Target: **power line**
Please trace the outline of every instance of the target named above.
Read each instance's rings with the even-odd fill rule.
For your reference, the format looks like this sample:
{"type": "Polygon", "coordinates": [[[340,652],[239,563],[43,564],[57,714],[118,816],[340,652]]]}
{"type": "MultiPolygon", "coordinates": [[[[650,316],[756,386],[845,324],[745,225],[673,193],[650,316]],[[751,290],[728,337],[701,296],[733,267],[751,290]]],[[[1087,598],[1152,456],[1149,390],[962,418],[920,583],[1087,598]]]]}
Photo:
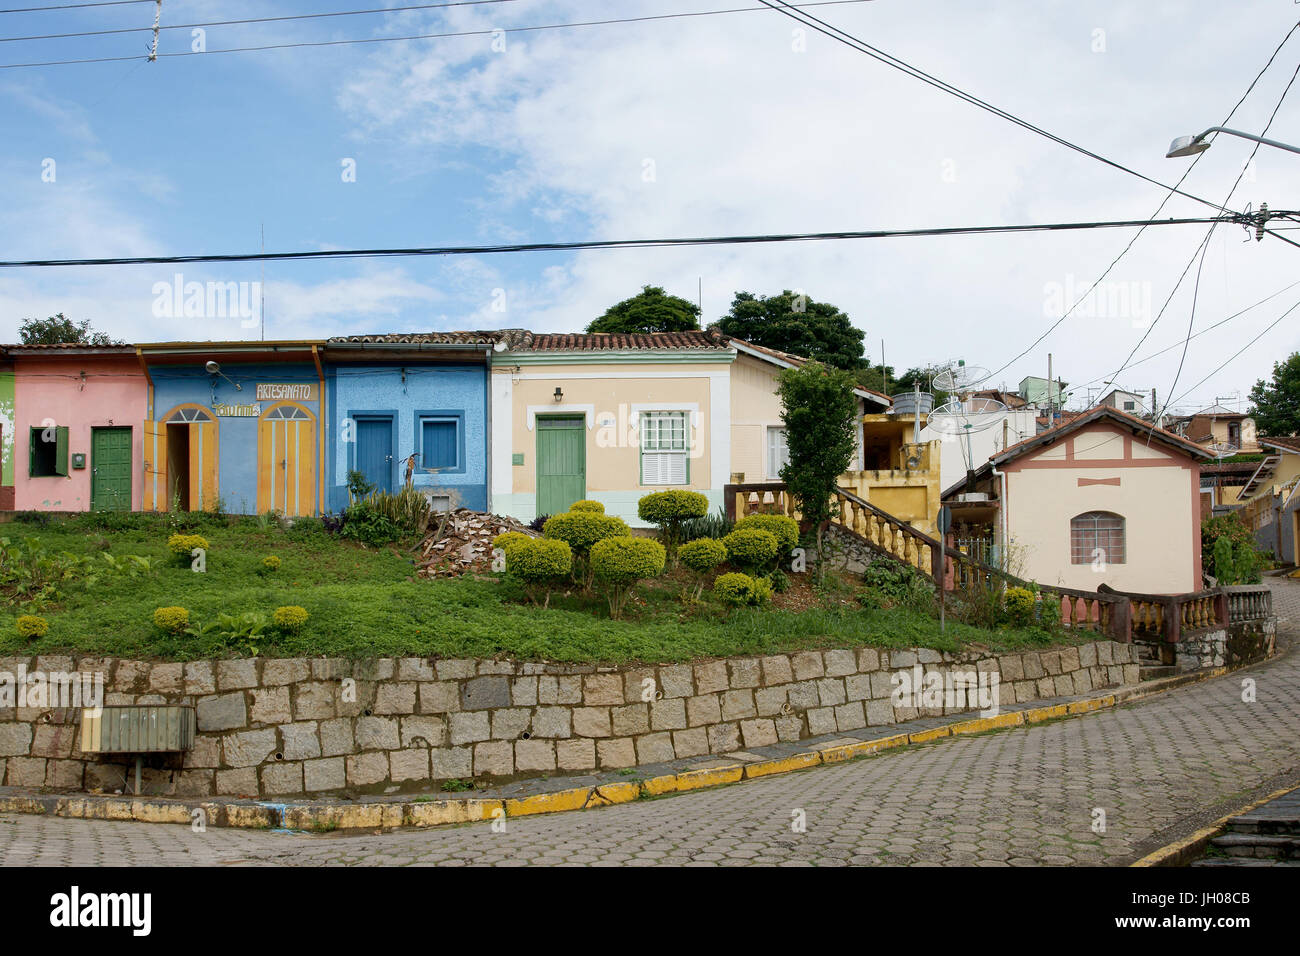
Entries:
{"type": "MultiPolygon", "coordinates": [[[[245,25],[265,23],[393,13],[466,6],[475,6],[513,2],[517,0],[450,0],[450,2],[428,3],[394,7],[294,15],[201,22],[182,24],[160,25],[158,30],[178,30],[233,25],[245,25]]],[[[154,28],[150,26],[17,37],[0,37],[0,42],[18,42],[117,35],[142,32],[152,33],[154,28]]],[[[841,2],[868,2],[868,0],[841,0],[841,2]]]]}
{"type": "MultiPolygon", "coordinates": [[[[1300,285],[1300,280],[1295,281],[1248,306],[1194,333],[1191,338],[1197,338],[1236,319],[1295,287],[1300,285]]],[[[1185,341],[1179,340],[1130,364],[1129,369],[1145,363],[1182,346],[1185,341]]],[[[1105,376],[1101,376],[1085,381],[1065,390],[1065,394],[1070,396],[1098,382],[1114,383],[1105,376]]]]}
{"type": "Polygon", "coordinates": [[[1170,189],[1185,197],[1216,209],[1221,208],[1210,201],[1172,187],[1065,139],[930,74],[897,57],[867,43],[856,36],[802,11],[786,0],[758,0],[767,7],[783,14],[884,64],[1004,119],[1057,143],[1164,189],[1170,189]]]}
{"type": "MultiPolygon", "coordinates": [[[[340,46],[493,35],[498,32],[508,33],[525,33],[586,27],[628,24],[732,14],[762,12],[762,7],[744,7],[585,21],[517,27],[452,32],[323,41],[305,41],[196,51],[190,50],[157,54],[157,59],[232,53],[259,52],[286,49],[340,46]]],[[[0,69],[10,69],[117,62],[148,58],[144,53],[128,56],[113,56],[19,63],[0,64],[0,69]]],[[[801,6],[822,6],[866,2],[871,0],[819,0],[801,6]]]]}
{"type": "Polygon", "coordinates": [[[1264,329],[1224,362],[1176,399],[1167,403],[1166,407],[1180,401],[1189,395],[1232,362],[1279,324],[1300,306],[1299,300],[1294,305],[1281,314],[1277,319],[1264,329]]]}
{"type": "MultiPolygon", "coordinates": [[[[1082,296],[1036,339],[1027,347],[1009,360],[991,375],[997,375],[1033,350],[1063,323],[1100,285],[1134,246],[1145,230],[1139,230],[1082,296]]],[[[1226,126],[1272,64],[1280,51],[1300,26],[1300,21],[1296,22],[1284,37],[1220,125],[1226,126]]],[[[1205,154],[1201,153],[1196,156],[1173,187],[1168,192],[1152,215],[1154,221],[1205,154]]],[[[1277,237],[1289,242],[1285,237],[1277,237]]]]}
{"type": "Polygon", "coordinates": [[[176,264],[196,262],[231,262],[431,256],[477,255],[507,253],[558,252],[604,249],[649,248],[772,243],[850,239],[869,239],[1071,231],[1107,228],[1128,228],[1151,225],[1178,225],[1201,224],[1218,221],[1239,222],[1242,218],[1234,214],[1218,220],[1206,218],[1167,219],[1154,222],[1142,220],[979,226],[936,227],[906,230],[879,230],[707,237],[607,240],[491,245],[298,251],[300,252],[68,259],[21,260],[0,261],[0,268],[160,264],[176,264]]]}
{"type": "Polygon", "coordinates": [[[155,0],[100,0],[100,2],[87,2],[38,7],[6,9],[0,10],[0,14],[43,12],[59,10],[126,5],[144,3],[153,3],[155,0]]]}

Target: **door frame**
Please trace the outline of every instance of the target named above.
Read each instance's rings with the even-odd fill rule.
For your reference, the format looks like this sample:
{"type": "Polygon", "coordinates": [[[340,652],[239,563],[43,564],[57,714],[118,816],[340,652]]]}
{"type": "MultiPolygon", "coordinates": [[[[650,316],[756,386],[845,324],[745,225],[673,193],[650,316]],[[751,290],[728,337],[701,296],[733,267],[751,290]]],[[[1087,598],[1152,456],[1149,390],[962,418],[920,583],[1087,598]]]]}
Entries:
{"type": "MultiPolygon", "coordinates": [[[[287,425],[296,420],[288,419],[271,420],[267,417],[274,409],[287,406],[295,408],[308,416],[306,420],[298,419],[299,424],[308,424],[311,437],[312,470],[310,487],[313,503],[310,510],[303,512],[299,500],[299,516],[316,514],[319,510],[315,501],[318,484],[319,454],[317,443],[318,416],[309,405],[293,400],[277,400],[270,403],[257,418],[257,444],[258,510],[262,514],[262,471],[264,451],[263,426],[270,423],[274,433],[274,422],[279,421],[287,425]]],[[[278,492],[272,475],[267,486],[267,496],[272,510],[280,511],[275,500],[278,492]]],[[[275,450],[272,444],[269,464],[273,472],[275,465],[275,450]]],[[[295,457],[295,464],[300,468],[301,462],[295,457]]],[[[282,513],[288,514],[287,507],[282,513]]],[[[286,443],[288,431],[286,426],[286,443]]]]}
{"type": "Polygon", "coordinates": [[[133,503],[134,487],[133,483],[134,467],[134,430],[132,426],[91,426],[90,457],[91,481],[89,506],[91,511],[95,511],[95,480],[97,472],[97,467],[95,463],[95,437],[97,433],[110,432],[125,432],[128,438],[127,447],[128,455],[126,471],[127,490],[124,510],[128,512],[133,510],[133,503]]]}
{"type": "MultiPolygon", "coordinates": [[[[587,419],[582,412],[557,412],[549,414],[536,413],[535,422],[564,419],[581,423],[578,429],[582,436],[582,471],[583,489],[579,500],[585,499],[587,493],[586,468],[588,460],[586,435],[587,427],[587,419]]],[[[541,478],[540,467],[542,459],[539,446],[543,429],[534,424],[535,442],[534,448],[535,466],[535,476],[534,507],[535,517],[542,514],[540,509],[541,493],[541,478]]]]}
{"type": "MultiPolygon", "coordinates": [[[[350,410],[345,417],[358,424],[362,421],[387,421],[390,426],[392,457],[390,464],[388,485],[391,492],[399,489],[396,478],[400,449],[398,431],[398,420],[399,414],[396,409],[378,410],[350,410]]],[[[348,445],[347,464],[340,485],[346,489],[347,485],[347,472],[357,469],[357,455],[360,435],[354,433],[354,440],[348,445]]]]}

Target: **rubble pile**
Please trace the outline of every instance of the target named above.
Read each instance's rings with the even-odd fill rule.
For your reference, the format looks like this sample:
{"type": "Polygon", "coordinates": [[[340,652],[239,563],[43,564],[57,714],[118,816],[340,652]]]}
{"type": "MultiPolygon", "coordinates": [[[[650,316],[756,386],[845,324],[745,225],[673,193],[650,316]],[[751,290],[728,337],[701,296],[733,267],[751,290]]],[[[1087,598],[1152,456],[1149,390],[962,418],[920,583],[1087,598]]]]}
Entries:
{"type": "Polygon", "coordinates": [[[415,548],[417,575],[428,578],[441,577],[455,577],[470,573],[490,573],[492,561],[492,542],[499,534],[509,531],[518,531],[536,537],[538,533],[514,518],[461,509],[449,513],[435,515],[427,535],[415,548]]]}

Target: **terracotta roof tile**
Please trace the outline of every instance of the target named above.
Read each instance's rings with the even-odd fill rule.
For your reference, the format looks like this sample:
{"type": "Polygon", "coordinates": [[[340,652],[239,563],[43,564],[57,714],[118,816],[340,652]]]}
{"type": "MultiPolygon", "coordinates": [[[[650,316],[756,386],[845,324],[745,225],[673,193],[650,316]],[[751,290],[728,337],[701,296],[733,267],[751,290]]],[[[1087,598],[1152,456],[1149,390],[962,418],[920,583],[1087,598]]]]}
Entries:
{"type": "Polygon", "coordinates": [[[728,348],[725,339],[707,331],[694,331],[628,334],[616,333],[534,333],[521,330],[510,330],[517,334],[506,337],[512,349],[531,351],[622,351],[645,350],[700,349],[724,351],[728,348]]]}
{"type": "Polygon", "coordinates": [[[493,331],[449,331],[443,332],[371,334],[331,337],[326,344],[452,344],[493,345],[502,337],[502,333],[493,331]]]}
{"type": "Polygon", "coordinates": [[[1293,436],[1287,437],[1269,437],[1259,436],[1256,441],[1261,444],[1269,445],[1278,447],[1294,453],[1300,453],[1300,437],[1293,436]]]}

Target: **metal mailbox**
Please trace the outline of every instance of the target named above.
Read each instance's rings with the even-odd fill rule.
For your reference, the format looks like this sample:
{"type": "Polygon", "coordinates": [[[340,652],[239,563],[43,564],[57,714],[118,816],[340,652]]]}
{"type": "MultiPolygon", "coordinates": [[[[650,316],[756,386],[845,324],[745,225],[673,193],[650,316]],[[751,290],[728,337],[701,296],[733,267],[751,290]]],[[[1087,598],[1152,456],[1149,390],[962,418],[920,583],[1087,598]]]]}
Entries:
{"type": "Polygon", "coordinates": [[[192,748],[196,730],[196,715],[193,707],[176,705],[118,706],[82,709],[81,750],[85,753],[158,753],[187,751],[192,748]]]}

